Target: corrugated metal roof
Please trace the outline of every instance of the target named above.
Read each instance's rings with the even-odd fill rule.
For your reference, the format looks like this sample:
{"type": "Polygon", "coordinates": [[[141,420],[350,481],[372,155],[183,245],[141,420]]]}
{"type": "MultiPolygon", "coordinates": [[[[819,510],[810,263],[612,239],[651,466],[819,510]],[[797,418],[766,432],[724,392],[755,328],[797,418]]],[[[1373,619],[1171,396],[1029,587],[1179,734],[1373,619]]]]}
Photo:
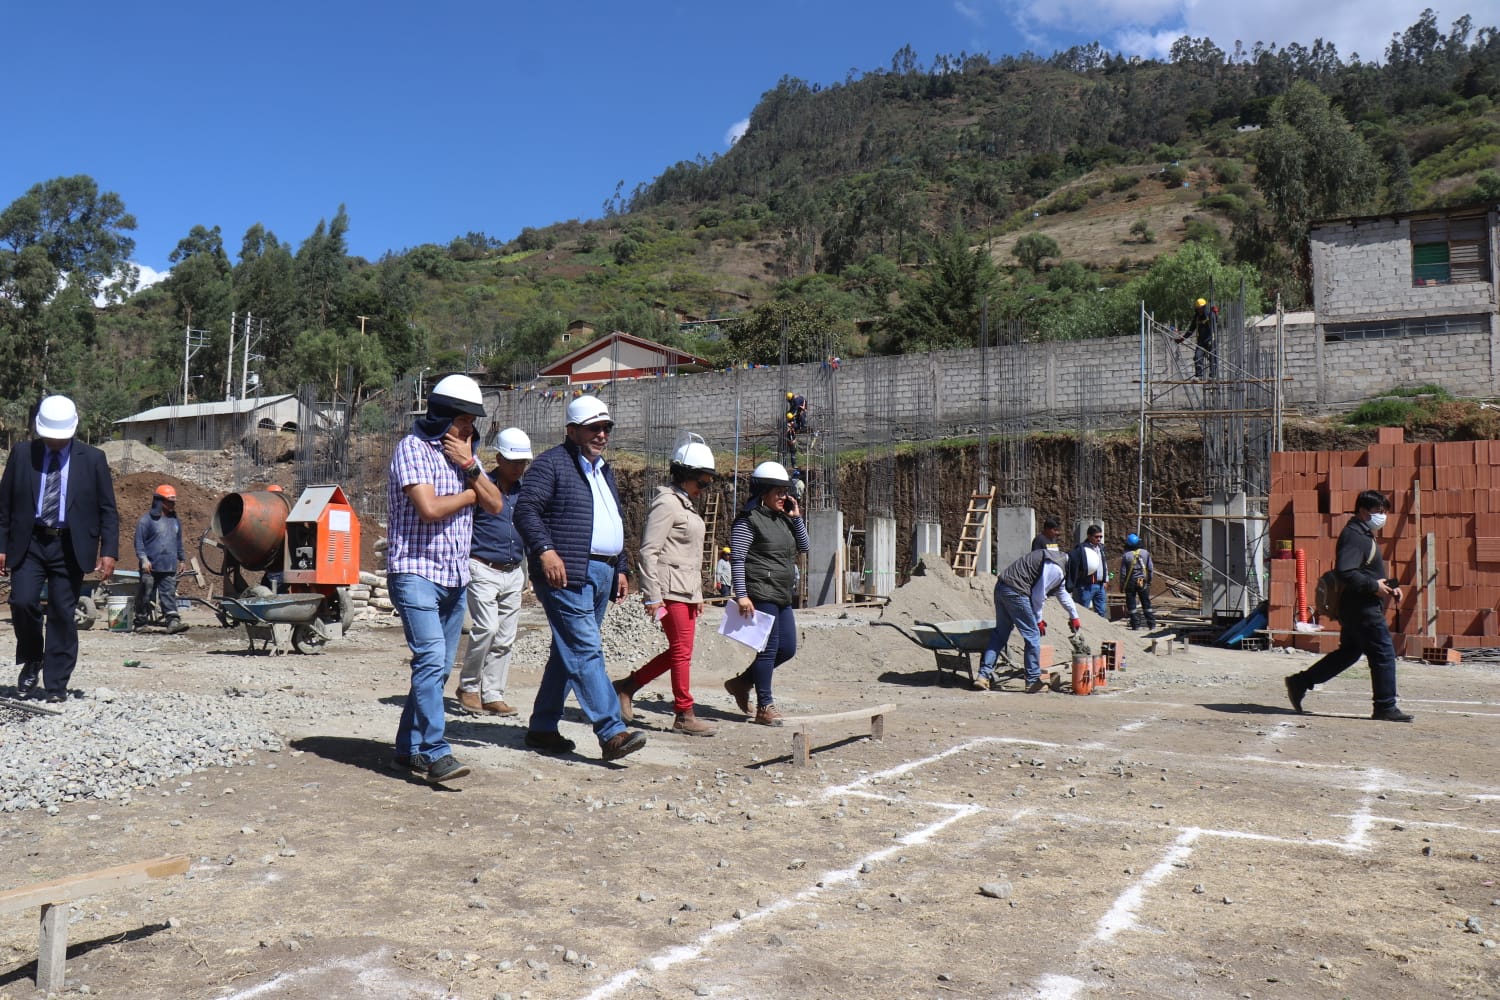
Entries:
{"type": "Polygon", "coordinates": [[[189,419],[206,416],[250,413],[295,397],[295,393],[276,396],[193,404],[157,407],[114,421],[115,424],[181,419],[189,419]]]}

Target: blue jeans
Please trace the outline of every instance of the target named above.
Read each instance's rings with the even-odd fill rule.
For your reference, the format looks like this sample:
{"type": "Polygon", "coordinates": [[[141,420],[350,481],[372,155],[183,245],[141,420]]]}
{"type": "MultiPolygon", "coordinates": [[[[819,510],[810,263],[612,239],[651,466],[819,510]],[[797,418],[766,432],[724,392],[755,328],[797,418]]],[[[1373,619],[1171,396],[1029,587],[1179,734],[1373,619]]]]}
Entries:
{"type": "Polygon", "coordinates": [[[567,588],[552,588],[540,574],[532,580],[553,634],[551,647],[528,726],[534,732],[556,732],[563,713],[565,699],[570,685],[601,744],[626,729],[619,713],[619,699],[609,678],[602,649],[600,628],[618,581],[613,563],[589,559],[586,578],[581,581],[570,580],[567,588]]]}
{"type": "Polygon", "coordinates": [[[398,726],[395,751],[400,755],[419,757],[430,763],[452,753],[446,740],[443,693],[447,678],[457,654],[464,617],[464,587],[442,586],[410,572],[389,575],[388,584],[393,604],[400,614],[405,636],[412,653],[410,690],[398,726]]]}
{"type": "Polygon", "coordinates": [[[1105,583],[1085,583],[1080,587],[1076,596],[1081,609],[1090,608],[1102,617],[1108,618],[1107,603],[1107,592],[1105,583]]]}
{"type": "Polygon", "coordinates": [[[1013,629],[1019,631],[1024,643],[1024,664],[1026,681],[1030,683],[1040,679],[1040,630],[1029,594],[1015,592],[1002,583],[997,583],[994,592],[994,602],[996,614],[996,625],[981,660],[980,675],[986,679],[991,677],[1000,652],[1006,645],[1013,629]]]}
{"type": "Polygon", "coordinates": [[[796,624],[793,609],[789,606],[779,606],[766,602],[755,602],[755,610],[775,617],[765,648],[759,652],[742,676],[752,681],[755,685],[758,705],[767,706],[774,704],[772,685],[773,672],[778,667],[795,656],[797,649],[796,624]]]}

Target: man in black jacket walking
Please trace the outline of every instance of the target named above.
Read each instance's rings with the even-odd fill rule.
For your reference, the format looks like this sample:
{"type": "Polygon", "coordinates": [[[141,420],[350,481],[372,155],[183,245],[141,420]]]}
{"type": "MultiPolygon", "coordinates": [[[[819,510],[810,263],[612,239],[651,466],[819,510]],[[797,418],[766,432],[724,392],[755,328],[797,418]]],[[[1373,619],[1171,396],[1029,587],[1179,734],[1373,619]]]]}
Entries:
{"type": "Polygon", "coordinates": [[[1355,663],[1362,655],[1368,657],[1373,695],[1373,720],[1411,722],[1413,717],[1398,708],[1394,648],[1383,608],[1387,599],[1401,601],[1401,589],[1386,577],[1386,568],[1374,536],[1385,524],[1390,503],[1381,492],[1370,490],[1358,495],[1356,509],[1338,537],[1335,568],[1344,584],[1339,606],[1340,646],[1303,671],[1284,678],[1287,694],[1294,709],[1301,714],[1303,698],[1314,686],[1327,682],[1355,663]]]}

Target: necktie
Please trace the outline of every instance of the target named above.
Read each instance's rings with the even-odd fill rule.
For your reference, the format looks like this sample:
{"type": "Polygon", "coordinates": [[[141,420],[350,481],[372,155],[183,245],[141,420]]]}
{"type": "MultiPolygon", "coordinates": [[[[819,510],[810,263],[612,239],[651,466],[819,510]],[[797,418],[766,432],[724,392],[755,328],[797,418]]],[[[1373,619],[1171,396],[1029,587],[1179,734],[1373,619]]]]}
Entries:
{"type": "Polygon", "coordinates": [[[57,527],[60,519],[61,478],[59,457],[57,453],[49,451],[49,455],[42,500],[41,513],[41,523],[47,527],[57,527]]]}

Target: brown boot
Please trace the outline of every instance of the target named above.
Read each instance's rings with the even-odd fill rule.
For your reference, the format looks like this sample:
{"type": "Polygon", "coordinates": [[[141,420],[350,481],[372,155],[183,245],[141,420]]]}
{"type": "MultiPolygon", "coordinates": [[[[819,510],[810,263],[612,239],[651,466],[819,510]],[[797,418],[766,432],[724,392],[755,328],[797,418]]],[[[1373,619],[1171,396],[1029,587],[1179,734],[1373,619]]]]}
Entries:
{"type": "Polygon", "coordinates": [[[772,702],[758,706],[753,722],[757,724],[768,726],[781,726],[783,722],[783,717],[772,702]]]}
{"type": "Polygon", "coordinates": [[[476,691],[458,690],[457,695],[457,700],[462,709],[471,714],[479,714],[483,711],[480,694],[476,691]]]}
{"type": "Polygon", "coordinates": [[[715,727],[698,719],[693,709],[689,707],[688,711],[676,713],[672,729],[672,731],[688,735],[708,737],[715,735],[716,731],[715,727]]]}
{"type": "Polygon", "coordinates": [[[633,723],[633,694],[640,689],[640,685],[634,681],[633,676],[629,676],[613,682],[613,687],[618,696],[622,721],[628,724],[633,723]]]}
{"type": "Polygon", "coordinates": [[[740,710],[746,714],[750,713],[749,697],[753,687],[753,683],[742,676],[737,675],[725,681],[724,686],[727,692],[731,694],[740,710]]]}

